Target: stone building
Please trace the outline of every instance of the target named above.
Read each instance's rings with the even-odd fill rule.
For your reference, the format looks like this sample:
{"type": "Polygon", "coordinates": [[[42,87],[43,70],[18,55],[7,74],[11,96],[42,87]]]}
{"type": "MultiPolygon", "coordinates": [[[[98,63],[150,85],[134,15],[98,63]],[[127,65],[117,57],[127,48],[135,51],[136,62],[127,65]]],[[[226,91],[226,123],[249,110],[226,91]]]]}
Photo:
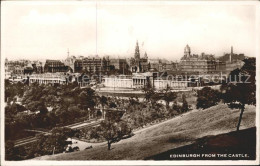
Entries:
{"type": "Polygon", "coordinates": [[[210,54],[201,53],[201,55],[191,54],[191,50],[189,46],[187,44],[186,47],[184,49],[184,56],[182,57],[180,62],[179,65],[182,71],[185,72],[189,73],[190,72],[196,72],[202,74],[212,74],[216,72],[216,61],[214,55],[210,54]]]}
{"type": "Polygon", "coordinates": [[[159,59],[149,59],[148,64],[149,71],[156,71],[161,72],[170,71],[174,71],[178,70],[178,64],[177,62],[173,62],[165,60],[159,59]]]}
{"type": "Polygon", "coordinates": [[[39,73],[43,73],[43,66],[42,62],[38,61],[33,61],[32,64],[33,72],[39,74],[39,73]]]}
{"type": "Polygon", "coordinates": [[[68,52],[68,56],[64,61],[64,65],[67,66],[68,66],[68,70],[72,71],[70,72],[75,72],[75,65],[76,57],[74,56],[69,56],[69,50],[68,52]]]}
{"type": "Polygon", "coordinates": [[[33,72],[32,67],[32,65],[30,61],[28,60],[21,60],[9,61],[6,57],[5,62],[5,74],[6,72],[5,76],[6,78],[16,75],[16,76],[18,75],[31,74],[33,72]]]}
{"type": "Polygon", "coordinates": [[[104,82],[104,86],[107,88],[111,88],[115,90],[128,89],[139,89],[139,90],[143,88],[149,84],[157,90],[161,90],[167,88],[167,86],[173,89],[184,89],[188,87],[188,81],[170,80],[168,80],[160,78],[154,79],[153,74],[152,72],[147,72],[143,73],[133,73],[133,75],[131,76],[122,75],[118,76],[108,77],[103,78],[104,82]]]}
{"type": "Polygon", "coordinates": [[[63,63],[59,60],[46,60],[46,62],[44,66],[44,72],[47,73],[47,72],[51,73],[62,72],[66,72],[68,71],[68,67],[63,64],[65,63],[63,63]]]}
{"type": "Polygon", "coordinates": [[[42,74],[33,74],[30,76],[29,77],[29,84],[35,83],[42,84],[49,84],[53,85],[56,84],[64,84],[68,81],[66,81],[66,76],[64,74],[58,73],[46,73],[42,74]]]}
{"type": "Polygon", "coordinates": [[[109,57],[105,57],[101,58],[97,56],[93,57],[83,57],[79,59],[76,59],[74,64],[75,72],[87,72],[92,74],[96,73],[105,72],[103,71],[108,71],[109,69],[110,60],[109,57]]]}
{"type": "Polygon", "coordinates": [[[128,73],[129,69],[129,66],[126,59],[122,59],[118,58],[119,59],[110,59],[109,63],[110,69],[111,70],[115,69],[118,70],[123,74],[128,73]]]}

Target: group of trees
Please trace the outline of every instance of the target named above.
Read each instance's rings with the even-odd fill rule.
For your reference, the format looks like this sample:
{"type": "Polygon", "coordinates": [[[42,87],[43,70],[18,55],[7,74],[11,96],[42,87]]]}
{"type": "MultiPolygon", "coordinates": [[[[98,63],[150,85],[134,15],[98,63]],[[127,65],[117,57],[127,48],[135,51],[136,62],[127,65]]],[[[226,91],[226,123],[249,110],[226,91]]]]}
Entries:
{"type": "Polygon", "coordinates": [[[168,86],[164,89],[158,92],[156,92],[154,88],[150,86],[149,82],[148,84],[143,90],[145,93],[145,98],[147,102],[151,102],[153,106],[157,101],[162,100],[165,102],[166,108],[168,110],[173,109],[179,113],[188,111],[189,110],[189,106],[186,100],[186,98],[185,94],[182,94],[182,105],[181,107],[178,105],[176,100],[178,96],[178,93],[171,91],[171,88],[167,85],[168,86]],[[173,106],[174,107],[170,108],[170,103],[173,102],[174,102],[173,106]]]}
{"type": "Polygon", "coordinates": [[[44,155],[48,155],[52,154],[61,153],[65,150],[65,146],[67,145],[67,141],[66,143],[67,138],[72,138],[78,131],[70,129],[71,128],[61,127],[56,127],[51,130],[50,134],[43,134],[37,135],[38,140],[37,141],[35,144],[35,154],[39,156],[44,155]]]}
{"type": "Polygon", "coordinates": [[[150,86],[148,85],[142,90],[146,93],[144,93],[144,101],[140,101],[136,96],[135,98],[131,97],[128,99],[109,99],[113,101],[113,102],[110,101],[110,103],[114,102],[117,106],[117,108],[125,108],[126,112],[123,116],[122,119],[129,124],[129,125],[132,129],[136,129],[137,128],[142,127],[150,123],[167,118],[169,118],[181,113],[185,112],[189,110],[189,106],[187,100],[186,102],[186,97],[183,93],[180,97],[180,93],[179,96],[181,99],[182,104],[177,103],[178,93],[171,91],[169,87],[163,91],[157,92],[150,86]],[[163,101],[166,103],[164,104],[158,101],[163,101]],[[171,106],[170,102],[171,103],[174,102],[171,106]]]}
{"type": "Polygon", "coordinates": [[[24,93],[25,89],[25,85],[23,83],[19,82],[16,84],[9,83],[11,82],[9,80],[5,80],[5,102],[8,103],[13,102],[11,101],[16,101],[17,97],[22,97],[24,93]]]}
{"type": "Polygon", "coordinates": [[[19,87],[23,93],[20,95],[9,95],[7,104],[5,108],[5,136],[7,140],[13,140],[19,138],[23,134],[24,136],[24,129],[43,128],[47,129],[51,129],[57,126],[62,126],[70,124],[79,120],[87,119],[96,116],[96,112],[94,111],[94,107],[98,101],[95,92],[91,88],[80,89],[77,85],[73,84],[52,86],[50,85],[44,85],[32,84],[28,86],[24,84],[17,83],[17,85],[6,82],[5,88],[7,89],[6,93],[13,94],[9,92],[11,92],[19,87]],[[15,98],[21,98],[21,102],[17,103],[15,98]]]}
{"type": "Polygon", "coordinates": [[[145,95],[145,100],[143,101],[136,97],[135,98],[131,97],[127,99],[124,99],[115,97],[111,97],[99,96],[99,102],[102,108],[111,109],[111,111],[107,112],[105,121],[102,122],[100,126],[95,128],[89,129],[85,129],[81,130],[80,137],[88,140],[93,139],[100,141],[107,141],[108,145],[108,149],[110,149],[111,144],[118,141],[126,136],[130,135],[132,130],[138,128],[143,127],[151,123],[169,118],[189,110],[189,108],[185,94],[179,95],[183,104],[177,104],[178,93],[173,92],[168,89],[162,92],[158,93],[151,89],[147,89],[145,95]],[[116,110],[124,110],[127,111],[123,114],[116,114],[119,113],[110,108],[116,108],[116,110]],[[165,104],[158,102],[160,100],[164,100],[165,104]],[[177,103],[170,106],[170,102],[172,102],[177,103]]]}
{"type": "Polygon", "coordinates": [[[22,146],[18,147],[14,147],[14,143],[11,141],[7,141],[5,145],[6,155],[6,160],[21,160],[28,159],[44,155],[48,155],[53,154],[60,153],[64,151],[66,146],[69,142],[66,142],[67,138],[71,138],[72,137],[78,132],[77,130],[73,130],[69,128],[64,127],[60,128],[56,127],[58,128],[53,128],[49,134],[40,134],[36,136],[37,140],[37,141],[30,144],[29,146],[25,147],[22,146]]]}

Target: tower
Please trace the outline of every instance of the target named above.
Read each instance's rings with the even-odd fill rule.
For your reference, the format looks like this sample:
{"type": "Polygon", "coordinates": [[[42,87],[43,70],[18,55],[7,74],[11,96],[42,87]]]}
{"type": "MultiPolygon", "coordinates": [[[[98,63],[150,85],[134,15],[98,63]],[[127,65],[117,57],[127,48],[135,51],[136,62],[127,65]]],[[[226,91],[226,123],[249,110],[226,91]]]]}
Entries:
{"type": "Polygon", "coordinates": [[[231,50],[230,59],[230,64],[232,61],[233,50],[233,46],[231,46],[231,50]]]}
{"type": "Polygon", "coordinates": [[[185,58],[190,57],[190,55],[191,51],[189,46],[187,44],[186,47],[184,49],[184,56],[185,58]]]}
{"type": "Polygon", "coordinates": [[[68,47],[67,57],[69,58],[69,49],[68,47]]]}
{"type": "Polygon", "coordinates": [[[138,40],[136,43],[135,54],[134,58],[137,60],[141,59],[140,58],[140,53],[139,49],[138,40]]]}

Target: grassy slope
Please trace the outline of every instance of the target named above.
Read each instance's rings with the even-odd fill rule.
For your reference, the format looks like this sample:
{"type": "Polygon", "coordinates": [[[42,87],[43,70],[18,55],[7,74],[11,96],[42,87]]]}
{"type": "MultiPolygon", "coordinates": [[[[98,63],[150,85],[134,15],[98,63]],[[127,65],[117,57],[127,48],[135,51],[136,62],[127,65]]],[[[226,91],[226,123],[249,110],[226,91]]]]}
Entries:
{"type": "Polygon", "coordinates": [[[199,160],[203,159],[210,160],[235,160],[233,159],[240,160],[255,160],[256,154],[256,126],[251,128],[245,129],[238,131],[234,131],[227,133],[221,134],[214,136],[206,136],[202,138],[197,139],[195,143],[177,148],[172,149],[162,153],[146,158],[146,160],[199,160]],[[243,156],[219,156],[215,154],[247,154],[243,156]],[[178,154],[200,154],[200,156],[193,157],[187,156],[178,156],[178,154]],[[214,156],[207,156],[204,154],[213,154],[214,156]],[[169,157],[174,155],[175,153],[175,157],[169,157]]]}
{"type": "MultiPolygon", "coordinates": [[[[204,110],[194,110],[183,115],[174,118],[164,123],[160,124],[138,133],[131,138],[112,144],[112,151],[107,151],[107,145],[101,145],[92,149],[66,154],[59,154],[52,156],[44,156],[36,159],[51,160],[115,160],[119,159],[128,160],[136,160],[141,159],[164,152],[168,150],[192,143],[197,139],[209,135],[214,135],[235,131],[240,111],[238,110],[231,110],[225,104],[221,104],[204,110]]],[[[241,130],[255,126],[255,107],[251,106],[247,106],[241,124],[241,130]]]]}

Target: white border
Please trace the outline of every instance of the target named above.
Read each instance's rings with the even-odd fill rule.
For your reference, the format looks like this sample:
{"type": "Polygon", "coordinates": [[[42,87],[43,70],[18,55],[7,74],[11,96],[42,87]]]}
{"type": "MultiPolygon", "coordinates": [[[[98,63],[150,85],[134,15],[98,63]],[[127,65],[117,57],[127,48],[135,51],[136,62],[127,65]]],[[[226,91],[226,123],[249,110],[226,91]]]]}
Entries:
{"type": "MultiPolygon", "coordinates": [[[[260,62],[259,58],[260,48],[259,50],[260,42],[260,5],[259,1],[196,1],[132,1],[128,2],[124,1],[96,1],[105,5],[125,5],[129,4],[134,5],[144,5],[148,3],[154,5],[225,5],[251,5],[255,6],[256,10],[256,18],[255,22],[256,24],[255,28],[258,37],[255,42],[256,62],[256,73],[257,88],[256,92],[257,98],[256,115],[257,137],[257,145],[256,160],[252,161],[240,160],[233,161],[229,160],[224,161],[210,160],[202,160],[196,161],[192,160],[186,161],[145,161],[141,160],[135,161],[136,160],[106,161],[88,161],[90,160],[82,161],[51,161],[37,160],[15,161],[5,161],[4,158],[4,107],[4,87],[3,89],[4,81],[4,67],[5,57],[2,53],[2,48],[1,51],[1,91],[1,136],[1,165],[171,165],[175,164],[180,165],[231,165],[255,165],[259,164],[259,147],[260,149],[259,128],[260,123],[259,120],[259,109],[260,111],[259,103],[260,91],[259,86],[260,62]]],[[[89,4],[94,4],[97,2],[92,0],[93,1],[53,1],[55,2],[48,1],[42,2],[44,1],[15,1],[1,2],[1,8],[8,3],[13,4],[33,4],[58,5],[62,4],[67,5],[72,5],[76,3],[89,4]]],[[[2,9],[1,11],[1,21],[2,19],[2,9]]]]}

